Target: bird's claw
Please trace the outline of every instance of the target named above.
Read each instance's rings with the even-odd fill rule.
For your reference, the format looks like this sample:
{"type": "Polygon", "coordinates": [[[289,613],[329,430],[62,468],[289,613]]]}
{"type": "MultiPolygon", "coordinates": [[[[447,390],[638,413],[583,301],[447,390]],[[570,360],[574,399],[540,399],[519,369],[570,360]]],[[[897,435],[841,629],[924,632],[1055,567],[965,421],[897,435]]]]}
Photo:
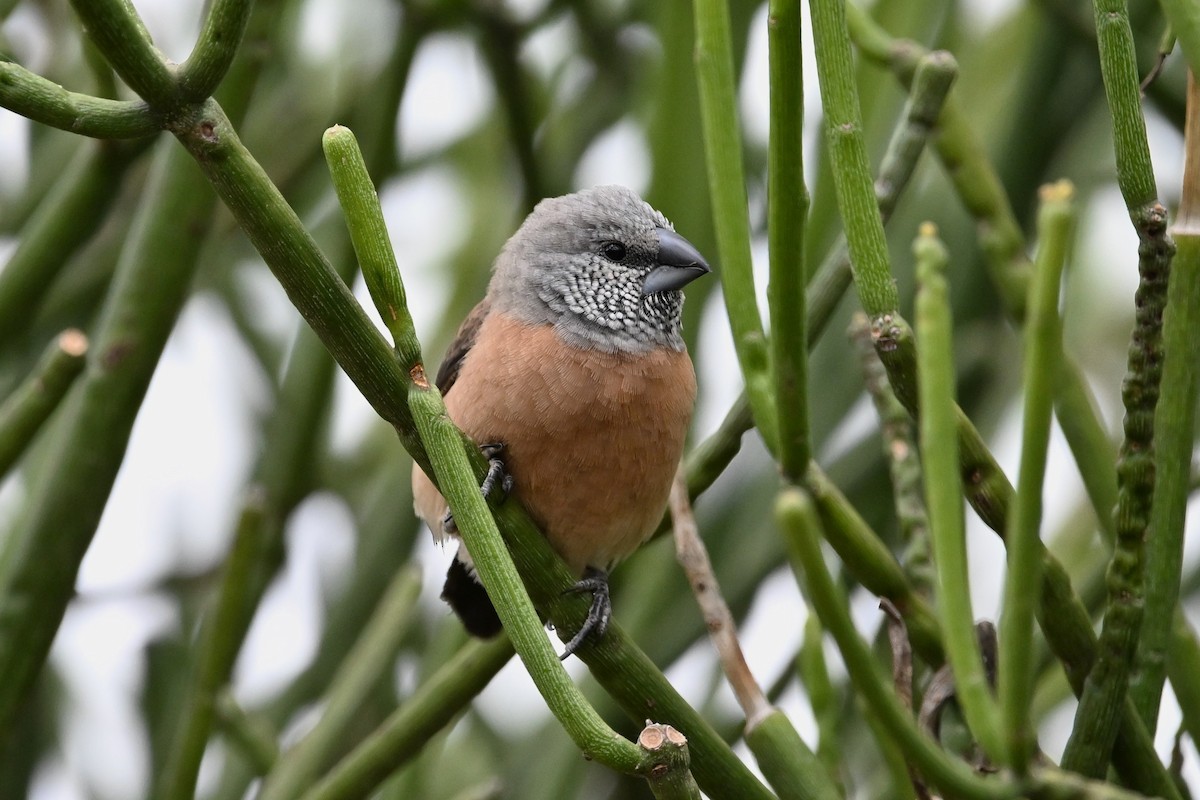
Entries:
{"type": "MultiPolygon", "coordinates": [[[[506,446],[502,443],[489,443],[480,446],[480,450],[488,462],[488,470],[480,485],[481,494],[486,501],[495,493],[498,486],[500,493],[497,498],[497,502],[503,501],[512,491],[514,484],[513,477],[506,470],[506,466],[500,456],[506,446]]],[[[442,531],[446,534],[457,534],[457,526],[451,511],[447,510],[443,516],[441,522],[442,531]]]]}
{"type": "Polygon", "coordinates": [[[571,640],[566,644],[559,660],[564,660],[574,653],[589,637],[594,636],[598,640],[604,637],[612,617],[612,612],[608,576],[606,572],[594,567],[587,567],[584,577],[563,593],[592,593],[592,602],[583,625],[571,640]]]}

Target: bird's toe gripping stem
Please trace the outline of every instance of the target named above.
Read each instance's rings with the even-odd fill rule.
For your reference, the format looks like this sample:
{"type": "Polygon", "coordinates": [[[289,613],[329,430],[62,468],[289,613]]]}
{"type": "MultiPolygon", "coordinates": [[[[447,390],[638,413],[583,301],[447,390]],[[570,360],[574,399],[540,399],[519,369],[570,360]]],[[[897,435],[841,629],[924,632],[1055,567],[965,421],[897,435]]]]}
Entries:
{"type": "Polygon", "coordinates": [[[559,660],[564,660],[575,652],[589,636],[595,636],[597,640],[603,638],[611,621],[612,613],[608,574],[603,570],[593,567],[589,567],[585,570],[583,578],[568,589],[564,593],[592,593],[592,603],[584,623],[576,635],[566,644],[559,660]]]}
{"type": "MultiPolygon", "coordinates": [[[[501,502],[511,493],[514,483],[512,475],[507,472],[506,466],[500,455],[505,448],[505,444],[497,442],[480,445],[480,450],[488,462],[488,470],[480,485],[481,493],[485,500],[489,499],[499,489],[496,502],[501,502]]],[[[457,533],[457,527],[452,514],[448,509],[442,518],[441,524],[443,532],[447,534],[457,533]]]]}

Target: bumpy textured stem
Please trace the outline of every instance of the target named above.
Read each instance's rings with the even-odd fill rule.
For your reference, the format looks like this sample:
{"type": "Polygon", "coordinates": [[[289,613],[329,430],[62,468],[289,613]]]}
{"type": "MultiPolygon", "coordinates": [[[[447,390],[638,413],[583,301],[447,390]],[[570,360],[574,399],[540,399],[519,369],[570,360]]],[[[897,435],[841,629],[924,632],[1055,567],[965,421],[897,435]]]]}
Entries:
{"type": "Polygon", "coordinates": [[[44,353],[28,378],[0,404],[0,477],[6,475],[48,418],[58,406],[75,380],[84,369],[89,340],[79,331],[72,329],[61,333],[44,353]]]}
{"type": "Polygon", "coordinates": [[[776,502],[776,518],[784,535],[795,571],[803,578],[812,606],[837,643],[854,686],[903,751],[907,759],[917,766],[928,780],[948,795],[975,800],[1013,798],[1019,795],[1019,787],[996,779],[985,779],[974,774],[963,762],[955,760],[918,729],[909,711],[902,706],[867,645],[860,637],[849,614],[845,598],[836,585],[825,564],[820,545],[822,539],[821,524],[811,500],[803,490],[785,488],[776,502]]]}
{"type": "Polygon", "coordinates": [[[1037,746],[1030,713],[1034,676],[1033,629],[1037,589],[1042,579],[1041,538],[1042,498],[1052,413],[1054,377],[1060,368],[1062,326],[1058,311],[1059,290],[1066,254],[1073,228],[1072,188],[1068,183],[1043,188],[1038,220],[1039,246],[1025,327],[1024,404],[1022,444],[1018,485],[1006,533],[1008,560],[1000,636],[1004,645],[999,652],[998,690],[1010,765],[1019,773],[1025,773],[1037,746]]]}
{"type": "Polygon", "coordinates": [[[927,597],[931,595],[936,578],[932,557],[929,532],[929,521],[923,496],[923,481],[913,423],[907,411],[896,397],[888,381],[886,373],[872,345],[870,326],[865,315],[857,313],[851,323],[851,337],[859,353],[865,386],[880,419],[884,453],[887,460],[894,494],[894,504],[902,538],[906,545],[901,561],[909,580],[918,594],[927,597]]]}
{"type": "Polygon", "coordinates": [[[1154,418],[1162,372],[1162,318],[1166,301],[1169,266],[1175,248],[1166,234],[1165,211],[1154,202],[1150,206],[1131,212],[1140,232],[1139,269],[1141,280],[1135,297],[1136,321],[1129,352],[1129,370],[1121,392],[1126,407],[1125,436],[1118,464],[1118,502],[1116,514],[1116,544],[1108,575],[1109,601],[1099,642],[1098,655],[1084,685],[1073,733],[1064,753],[1063,767],[1094,777],[1101,777],[1113,752],[1119,717],[1131,705],[1125,702],[1127,683],[1141,625],[1144,570],[1143,555],[1155,486],[1154,418]]]}
{"type": "Polygon", "coordinates": [[[1161,397],[1155,420],[1156,454],[1156,482],[1150,524],[1153,535],[1146,545],[1145,613],[1135,669],[1130,681],[1130,693],[1149,729],[1155,729],[1171,635],[1170,619],[1178,603],[1183,557],[1184,526],[1189,489],[1200,352],[1200,338],[1194,334],[1200,323],[1200,91],[1193,75],[1189,74],[1184,179],[1179,215],[1172,233],[1178,250],[1172,262],[1163,327],[1164,362],[1161,397]]]}
{"type": "Polygon", "coordinates": [[[771,452],[778,452],[779,442],[767,344],[757,304],[751,263],[750,234],[735,89],[729,10],[725,0],[694,0],[696,27],[695,53],[710,191],[713,205],[713,222],[718,244],[721,281],[734,342],[756,426],[771,452]]]}
{"type": "Polygon", "coordinates": [[[925,473],[925,494],[930,518],[947,655],[954,673],[957,697],[973,734],[989,756],[1001,763],[1007,763],[996,707],[981,659],[969,590],[965,528],[955,419],[953,354],[948,289],[944,275],[948,255],[931,223],[925,223],[914,245],[919,286],[916,301],[918,333],[921,343],[918,353],[921,452],[925,473]]]}

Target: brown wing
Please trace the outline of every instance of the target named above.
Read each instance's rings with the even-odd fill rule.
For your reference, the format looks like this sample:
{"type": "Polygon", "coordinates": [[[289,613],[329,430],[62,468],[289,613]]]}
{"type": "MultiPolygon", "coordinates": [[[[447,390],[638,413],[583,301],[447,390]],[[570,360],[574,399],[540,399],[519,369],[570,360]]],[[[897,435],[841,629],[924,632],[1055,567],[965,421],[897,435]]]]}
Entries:
{"type": "Polygon", "coordinates": [[[485,298],[474,307],[460,326],[439,367],[435,380],[436,385],[443,395],[449,392],[458,376],[463,360],[474,344],[480,327],[490,308],[490,302],[485,298]]]}

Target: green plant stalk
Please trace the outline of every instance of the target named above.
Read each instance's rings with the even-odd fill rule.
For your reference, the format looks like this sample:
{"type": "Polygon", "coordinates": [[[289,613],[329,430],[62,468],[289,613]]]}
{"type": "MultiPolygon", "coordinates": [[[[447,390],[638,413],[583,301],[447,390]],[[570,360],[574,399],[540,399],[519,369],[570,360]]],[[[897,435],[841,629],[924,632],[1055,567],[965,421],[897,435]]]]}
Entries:
{"type": "Polygon", "coordinates": [[[1200,350],[1193,332],[1200,323],[1200,134],[1200,95],[1193,76],[1189,76],[1183,196],[1177,221],[1172,232],[1177,250],[1172,263],[1163,327],[1164,362],[1161,397],[1155,417],[1156,461],[1156,481],[1150,520],[1151,539],[1146,544],[1145,614],[1129,692],[1151,732],[1156,727],[1174,612],[1179,601],[1186,507],[1189,490],[1200,350]]]}
{"type": "Polygon", "coordinates": [[[694,0],[696,32],[695,56],[714,228],[717,240],[722,288],[739,363],[756,426],[771,453],[779,453],[778,419],[770,370],[770,357],[756,298],[751,261],[749,224],[736,99],[729,13],[726,0],[694,0]]]}
{"type": "Polygon", "coordinates": [[[302,795],[303,800],[345,800],[368,797],[390,775],[418,753],[431,737],[452,720],[466,703],[480,692],[512,657],[515,651],[504,634],[492,640],[469,640],[456,654],[420,685],[412,695],[357,747],[302,795]]]}
{"type": "MultiPolygon", "coordinates": [[[[927,56],[915,79],[902,122],[893,134],[881,165],[875,188],[881,216],[885,221],[889,218],[901,192],[911,178],[925,143],[929,137],[956,72],[956,66],[948,54],[931,53],[927,56]]],[[[740,449],[740,437],[755,424],[744,391],[728,412],[717,432],[695,447],[688,456],[689,496],[693,499],[714,481],[740,449]]],[[[806,292],[806,335],[808,349],[815,347],[851,280],[850,261],[844,241],[835,247],[822,263],[810,283],[806,292]]],[[[666,516],[657,533],[662,533],[670,527],[666,516]]]]}
{"type": "Polygon", "coordinates": [[[391,334],[402,365],[411,367],[421,362],[420,347],[412,333],[414,326],[407,304],[407,298],[375,189],[353,132],[343,126],[333,126],[325,132],[322,141],[334,186],[347,223],[354,249],[373,301],[391,334]]]}
{"type": "Polygon", "coordinates": [[[1144,800],[1145,796],[1109,783],[1085,779],[1078,775],[1061,769],[1040,766],[1032,769],[1026,788],[1025,795],[1033,800],[1144,800]]]}
{"type": "Polygon", "coordinates": [[[986,753],[997,763],[1007,764],[1010,760],[1001,732],[998,712],[982,662],[970,595],[955,410],[952,330],[946,281],[943,274],[949,257],[931,224],[925,224],[913,246],[919,288],[916,299],[917,326],[921,345],[917,353],[920,405],[920,443],[925,476],[925,492],[937,572],[940,605],[947,655],[955,677],[956,696],[971,730],[986,753]]]}
{"type": "MultiPolygon", "coordinates": [[[[447,501],[480,577],[512,642],[548,706],[587,759],[593,759],[617,771],[633,774],[642,762],[637,748],[610,728],[572,682],[553,649],[500,536],[464,450],[461,434],[449,419],[438,392],[418,372],[409,389],[410,408],[438,480],[438,487],[447,501]]],[[[415,341],[415,333],[409,331],[409,338],[415,341]]]]}
{"type": "Polygon", "coordinates": [[[919,595],[930,598],[937,579],[932,557],[929,535],[929,521],[923,496],[923,480],[913,425],[907,411],[896,397],[888,381],[886,372],[872,345],[870,326],[864,314],[857,313],[851,321],[851,337],[859,352],[865,386],[879,416],[884,454],[887,461],[894,494],[894,504],[902,538],[906,545],[901,561],[908,580],[919,595]]]}
{"type": "Polygon", "coordinates": [[[220,588],[210,613],[205,616],[199,637],[198,662],[192,672],[188,689],[189,703],[179,721],[180,729],[165,767],[156,784],[154,797],[165,799],[194,796],[201,761],[216,714],[218,690],[229,681],[241,637],[232,633],[252,597],[253,578],[268,538],[264,534],[264,497],[260,496],[247,498],[230,553],[224,565],[220,588]]]}
{"type": "Polygon", "coordinates": [[[412,622],[421,586],[421,574],[417,567],[410,565],[397,573],[373,616],[346,657],[326,692],[323,715],[308,734],[277,761],[258,795],[261,800],[289,800],[300,796],[306,787],[311,786],[340,743],[354,717],[395,660],[398,649],[412,622]]]}
{"type": "Polygon", "coordinates": [[[233,61],[246,29],[253,5],[252,0],[213,0],[209,7],[196,44],[187,60],[178,68],[178,81],[179,93],[184,100],[199,102],[210,96],[221,82],[233,61]]]}
{"type": "Polygon", "coordinates": [[[1141,93],[1134,40],[1125,0],[1093,0],[1099,58],[1109,108],[1112,118],[1118,184],[1127,206],[1131,211],[1155,203],[1157,194],[1141,103],[1141,93]]]}
{"type": "Polygon", "coordinates": [[[1159,394],[1163,362],[1162,317],[1166,301],[1169,266],[1174,247],[1165,236],[1166,225],[1165,210],[1158,206],[1158,213],[1140,222],[1139,271],[1141,279],[1135,296],[1136,321],[1129,349],[1129,366],[1121,392],[1126,411],[1124,422],[1125,437],[1117,463],[1118,493],[1115,546],[1106,579],[1109,599],[1100,635],[1097,658],[1087,678],[1076,714],[1075,725],[1063,755],[1063,767],[1095,779],[1103,776],[1110,759],[1140,632],[1143,611],[1145,542],[1150,521],[1155,485],[1154,417],[1159,394]]]}
{"type": "Polygon", "coordinates": [[[1069,444],[1091,505],[1096,512],[1096,523],[1104,540],[1110,547],[1115,538],[1115,522],[1111,513],[1117,503],[1116,446],[1099,423],[1100,418],[1095,400],[1078,365],[1064,354],[1060,354],[1054,392],[1055,416],[1069,444]]]}
{"type": "Polygon", "coordinates": [[[1168,650],[1167,669],[1182,715],[1184,725],[1193,739],[1200,739],[1200,682],[1195,680],[1195,676],[1200,673],[1200,649],[1195,632],[1181,609],[1177,607],[1172,619],[1171,644],[1168,650]]]}
{"type": "Polygon", "coordinates": [[[805,486],[821,517],[825,538],[838,554],[850,574],[868,590],[879,596],[888,598],[904,617],[914,646],[928,663],[939,666],[945,660],[939,623],[927,601],[914,590],[894,556],[835,485],[815,463],[810,463],[805,486]]]}
{"type": "Polygon", "coordinates": [[[44,352],[30,375],[0,405],[0,478],[7,474],[61,402],[86,365],[85,357],[89,340],[80,332],[72,329],[60,334],[44,352]]]}
{"type": "Polygon", "coordinates": [[[72,6],[82,22],[89,37],[127,85],[154,109],[169,107],[176,102],[178,95],[176,76],[152,43],[147,31],[130,0],[72,0],[72,6]]]}
{"type": "Polygon", "coordinates": [[[11,342],[31,324],[41,300],[74,252],[99,228],[119,193],[117,188],[126,169],[143,149],[140,145],[126,147],[107,142],[89,143],[84,146],[23,228],[17,247],[0,274],[0,342],[11,342]]]}
{"type": "Polygon", "coordinates": [[[57,467],[31,486],[26,513],[6,542],[0,588],[0,728],[4,730],[41,669],[59,623],[74,593],[76,573],[97,525],[126,448],[130,431],[160,354],[185,299],[202,238],[211,217],[214,199],[190,163],[176,149],[160,150],[133,230],[127,241],[93,341],[88,371],[63,411],[49,457],[57,467]]]}
{"type": "Polygon", "coordinates": [[[1162,0],[1161,6],[1193,73],[1200,68],[1200,10],[1187,0],[1162,0]]]}
{"type": "MultiPolygon", "coordinates": [[[[1048,644],[1067,672],[1073,690],[1077,696],[1082,693],[1085,680],[1097,656],[1097,640],[1089,614],[1073,590],[1067,572],[1048,550],[1041,546],[1043,578],[1038,600],[1037,615],[1048,644]]],[[[961,460],[960,467],[967,498],[983,521],[998,533],[1004,531],[1014,490],[968,418],[958,409],[957,422],[961,460]]],[[[1178,799],[1178,792],[1154,751],[1153,743],[1131,702],[1127,702],[1121,713],[1121,728],[1113,754],[1114,763],[1126,782],[1143,793],[1178,799]]],[[[915,353],[912,331],[899,314],[872,321],[872,335],[878,353],[898,398],[913,415],[917,409],[915,353]]]]}
{"type": "Polygon", "coordinates": [[[700,790],[690,771],[690,756],[685,737],[669,726],[649,723],[640,735],[637,742],[644,764],[643,772],[646,776],[652,793],[657,800],[701,800],[700,790]]]}
{"type": "Polygon", "coordinates": [[[809,600],[824,625],[836,640],[852,682],[911,763],[915,764],[929,781],[950,796],[974,800],[1011,798],[1019,795],[1019,787],[997,778],[980,778],[962,762],[954,759],[918,729],[909,711],[902,707],[892,688],[890,679],[885,678],[866,643],[860,637],[848,612],[846,601],[826,567],[820,546],[822,537],[821,524],[811,499],[801,490],[789,487],[781,492],[776,504],[776,518],[785,538],[794,571],[803,578],[809,600]]]}
{"type": "Polygon", "coordinates": [[[82,135],[97,138],[140,138],[161,130],[161,119],[142,101],[116,101],[68,91],[61,86],[31,72],[13,62],[0,60],[0,106],[40,123],[82,135]]]}
{"type": "Polygon", "coordinates": [[[1020,775],[1026,774],[1036,750],[1036,738],[1030,713],[1034,678],[1033,631],[1037,590],[1042,580],[1041,536],[1042,502],[1052,414],[1054,380],[1060,368],[1062,345],[1062,325],[1058,311],[1059,293],[1065,260],[1073,228],[1072,186],[1066,184],[1044,187],[1038,217],[1039,246],[1025,327],[1026,354],[1023,369],[1025,398],[1019,478],[1005,536],[1008,562],[1001,622],[997,688],[1010,766],[1020,775]]]}
{"type": "Polygon", "coordinates": [[[777,454],[783,476],[794,482],[801,480],[811,455],[807,394],[806,273],[804,257],[804,234],[809,203],[803,170],[803,76],[801,50],[801,17],[799,0],[771,0],[768,11],[770,118],[768,164],[768,240],[770,275],[767,295],[771,321],[770,351],[778,424],[779,446],[777,454]]]}
{"type": "Polygon", "coordinates": [[[833,781],[824,766],[803,741],[786,715],[777,708],[772,708],[765,716],[747,723],[745,734],[746,743],[754,754],[758,765],[771,787],[781,800],[835,800],[844,796],[833,781]]]}
{"type": "MultiPolygon", "coordinates": [[[[890,138],[873,187],[881,219],[885,224],[889,220],[903,190],[911,179],[925,146],[934,134],[938,117],[957,72],[957,65],[948,53],[934,52],[924,57],[913,81],[901,120],[890,138]]],[[[809,309],[807,327],[809,348],[814,347],[852,279],[851,260],[843,233],[811,280],[808,290],[807,305],[809,309]]]]}
{"type": "Polygon", "coordinates": [[[217,726],[229,739],[233,745],[253,763],[258,775],[264,774],[269,771],[279,757],[278,731],[260,715],[251,716],[240,706],[228,690],[219,694],[216,708],[217,726]]]}
{"type": "Polygon", "coordinates": [[[882,222],[875,198],[865,146],[846,24],[845,4],[840,0],[810,0],[810,4],[819,82],[839,210],[844,223],[856,288],[864,309],[873,317],[898,309],[898,295],[891,275],[882,222]]]}
{"type": "Polygon", "coordinates": [[[844,793],[841,777],[841,749],[839,743],[838,729],[841,718],[841,711],[838,694],[830,678],[824,654],[823,637],[824,631],[816,614],[809,614],[805,623],[804,636],[797,660],[797,667],[809,701],[818,729],[817,757],[839,790],[844,793]]]}

